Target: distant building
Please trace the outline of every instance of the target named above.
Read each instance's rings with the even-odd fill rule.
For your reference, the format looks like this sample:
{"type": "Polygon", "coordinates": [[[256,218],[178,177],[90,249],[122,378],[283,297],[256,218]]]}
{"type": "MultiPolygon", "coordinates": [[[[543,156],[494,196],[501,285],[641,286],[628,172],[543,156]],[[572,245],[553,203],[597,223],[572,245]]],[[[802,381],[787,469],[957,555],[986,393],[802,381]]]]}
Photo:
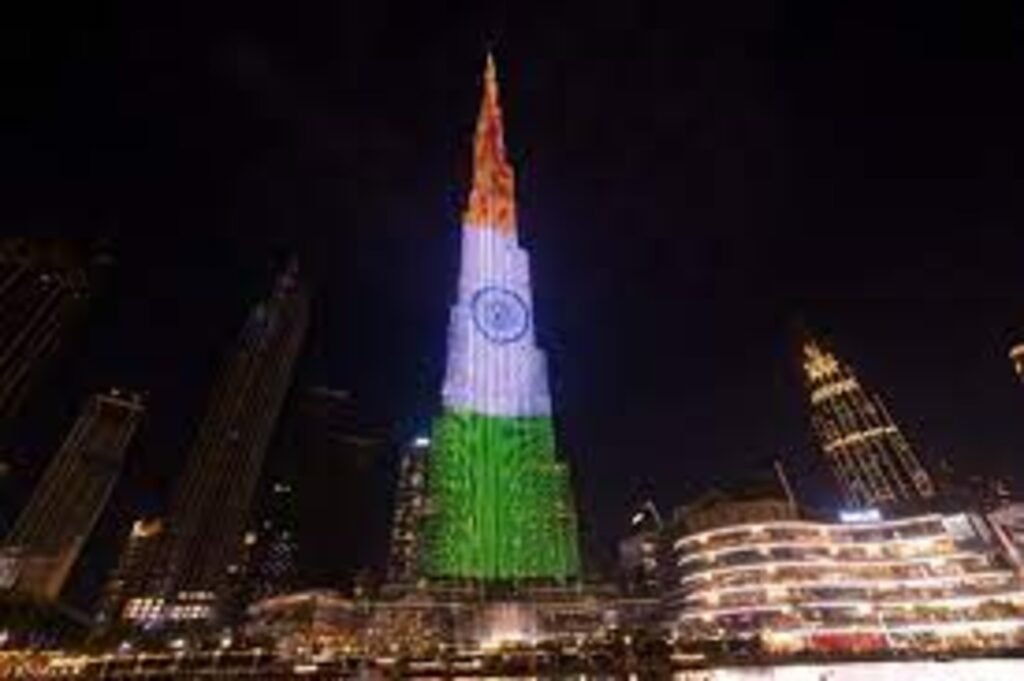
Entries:
{"type": "Polygon", "coordinates": [[[666,622],[680,644],[752,654],[811,652],[820,654],[901,651],[915,652],[1012,647],[1024,640],[1024,587],[1014,572],[1002,566],[994,553],[987,527],[980,517],[964,514],[932,514],[884,521],[875,513],[848,514],[846,523],[779,520],[741,522],[686,534],[672,542],[672,561],[677,568],[666,622]]]}
{"type": "Polygon", "coordinates": [[[629,596],[654,596],[660,593],[662,586],[662,573],[664,568],[663,543],[663,524],[659,513],[653,502],[647,501],[631,515],[627,536],[618,543],[618,564],[620,588],[629,596]]]}
{"type": "Polygon", "coordinates": [[[75,247],[65,242],[56,240],[4,239],[0,243],[0,346],[3,350],[0,354],[0,425],[5,425],[20,409],[33,384],[60,347],[70,325],[82,310],[89,295],[90,287],[88,268],[75,247]]]}
{"type": "Polygon", "coordinates": [[[415,437],[404,449],[402,453],[395,496],[389,553],[388,582],[399,584],[411,584],[421,577],[421,564],[424,539],[423,526],[426,510],[426,473],[430,448],[430,439],[425,437],[415,437]]]}
{"type": "Polygon", "coordinates": [[[301,481],[301,494],[290,494],[295,520],[296,559],[295,588],[328,583],[340,585],[349,583],[359,569],[372,568],[383,574],[388,526],[391,472],[388,454],[389,439],[387,431],[374,421],[350,391],[322,386],[294,390],[289,399],[273,449],[268,457],[267,466],[271,480],[301,481]]]}
{"type": "Polygon", "coordinates": [[[297,554],[298,548],[296,530],[295,505],[295,491],[292,483],[279,478],[271,481],[266,489],[256,525],[251,534],[252,542],[248,558],[248,572],[244,603],[250,603],[292,591],[295,587],[297,554]]]}
{"type": "Polygon", "coordinates": [[[266,452],[291,382],[293,368],[303,344],[309,316],[309,300],[306,288],[300,281],[294,261],[277,280],[270,297],[253,308],[233,350],[216,381],[168,515],[164,541],[149,595],[127,605],[124,611],[152,628],[161,625],[201,630],[208,625],[223,625],[227,607],[243,574],[245,551],[244,536],[266,452]]]}
{"type": "Polygon", "coordinates": [[[932,481],[878,395],[869,393],[861,384],[854,371],[815,341],[807,341],[803,347],[803,367],[809,398],[812,428],[819,445],[840,484],[846,503],[850,507],[870,507],[914,504],[932,498],[935,493],[932,481]]]}
{"type": "Polygon", "coordinates": [[[124,454],[141,420],[144,410],[140,396],[112,392],[91,397],[38,484],[28,504],[5,541],[3,586],[38,599],[52,601],[57,599],[85,543],[103,511],[122,469],[124,454]]]}
{"type": "Polygon", "coordinates": [[[154,569],[159,555],[158,551],[164,530],[163,522],[159,519],[139,519],[134,522],[120,554],[117,565],[105,584],[98,616],[98,622],[104,629],[120,620],[125,604],[131,599],[144,595],[148,587],[147,579],[154,569]]]}

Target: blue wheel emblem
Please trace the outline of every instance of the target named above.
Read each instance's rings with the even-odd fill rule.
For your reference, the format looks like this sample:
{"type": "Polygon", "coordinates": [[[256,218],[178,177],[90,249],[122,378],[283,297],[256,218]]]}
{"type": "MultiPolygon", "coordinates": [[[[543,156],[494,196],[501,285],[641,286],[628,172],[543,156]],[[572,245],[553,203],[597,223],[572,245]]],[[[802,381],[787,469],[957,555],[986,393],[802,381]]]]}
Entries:
{"type": "Polygon", "coordinates": [[[473,295],[471,301],[472,318],[478,331],[493,343],[504,344],[515,342],[522,338],[529,329],[530,321],[529,309],[521,297],[512,291],[498,287],[491,286],[477,290],[473,295]]]}

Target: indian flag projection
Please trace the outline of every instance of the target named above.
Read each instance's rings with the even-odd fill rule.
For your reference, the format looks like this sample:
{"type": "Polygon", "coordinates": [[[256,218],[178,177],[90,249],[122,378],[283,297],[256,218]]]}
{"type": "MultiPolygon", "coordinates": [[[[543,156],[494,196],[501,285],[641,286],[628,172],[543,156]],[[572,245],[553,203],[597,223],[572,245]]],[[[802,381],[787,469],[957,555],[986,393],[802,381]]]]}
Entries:
{"type": "Polygon", "coordinates": [[[436,421],[428,477],[430,505],[427,526],[426,574],[442,579],[500,581],[566,579],[579,573],[575,514],[567,468],[556,456],[545,356],[536,345],[528,253],[517,242],[513,170],[506,160],[494,61],[488,56],[482,103],[475,136],[473,185],[463,222],[462,254],[457,301],[450,311],[448,364],[443,390],[443,412],[436,421]]]}

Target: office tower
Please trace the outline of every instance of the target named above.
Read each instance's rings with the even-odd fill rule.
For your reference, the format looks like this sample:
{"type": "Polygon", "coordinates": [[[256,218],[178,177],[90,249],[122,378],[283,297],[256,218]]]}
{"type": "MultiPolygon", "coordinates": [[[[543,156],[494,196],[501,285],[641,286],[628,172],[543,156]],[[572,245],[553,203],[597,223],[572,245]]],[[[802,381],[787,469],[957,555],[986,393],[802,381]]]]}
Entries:
{"type": "Polygon", "coordinates": [[[201,422],[167,519],[166,540],[157,588],[164,602],[154,609],[164,620],[203,623],[221,623],[221,608],[231,596],[233,585],[242,575],[243,539],[264,458],[292,377],[293,368],[301,348],[308,322],[309,304],[307,290],[300,281],[294,260],[277,280],[271,295],[253,308],[234,347],[214,385],[205,416],[201,422]]]}
{"type": "Polygon", "coordinates": [[[147,586],[147,578],[154,569],[164,528],[162,519],[138,519],[133,524],[122,549],[116,566],[105,585],[100,605],[98,621],[101,626],[107,627],[118,621],[127,602],[145,593],[147,586]]]}
{"type": "Polygon", "coordinates": [[[812,428],[822,450],[840,484],[847,504],[853,507],[868,507],[926,500],[934,496],[934,487],[929,475],[921,465],[907,441],[887,411],[880,397],[867,391],[861,384],[853,370],[812,339],[803,345],[803,366],[809,398],[812,428]]]}
{"type": "Polygon", "coordinates": [[[144,409],[140,397],[112,391],[107,394],[96,394],[89,398],[84,409],[45,472],[5,542],[5,553],[17,566],[12,589],[42,600],[55,600],[59,595],[85,543],[102,513],[122,469],[124,454],[140,422],[144,409]]]}
{"type": "Polygon", "coordinates": [[[419,579],[423,544],[423,521],[426,508],[426,472],[430,448],[430,439],[425,437],[416,437],[405,447],[401,457],[394,504],[394,513],[392,521],[388,571],[388,582],[407,584],[419,579]]]}
{"type": "Polygon", "coordinates": [[[294,588],[296,574],[297,544],[295,513],[295,493],[293,484],[281,478],[275,478],[269,484],[265,492],[256,527],[248,535],[250,546],[248,558],[248,573],[244,600],[245,604],[284,593],[294,588]]]}
{"type": "Polygon", "coordinates": [[[388,434],[349,391],[316,386],[294,390],[288,400],[277,437],[266,465],[268,475],[301,482],[301,494],[292,494],[296,523],[297,556],[295,578],[298,584],[319,585],[328,583],[347,584],[358,570],[384,565],[386,543],[365,541],[367,537],[384,537],[388,531],[391,465],[387,452],[388,434]]]}
{"type": "Polygon", "coordinates": [[[428,476],[429,501],[427,575],[441,580],[472,581],[565,580],[580,573],[575,518],[567,467],[556,456],[551,404],[544,353],[536,345],[528,253],[518,243],[513,172],[506,159],[494,62],[488,58],[475,140],[473,183],[463,220],[461,268],[456,302],[450,312],[447,368],[443,389],[443,412],[435,422],[428,476]]]}
{"type": "Polygon", "coordinates": [[[1024,343],[1020,343],[1013,347],[1010,352],[1010,358],[1013,364],[1015,372],[1019,379],[1024,383],[1024,343]]]}
{"type": "Polygon", "coordinates": [[[59,348],[70,324],[83,308],[89,292],[89,278],[86,266],[73,246],[59,240],[2,239],[0,243],[0,423],[6,423],[18,412],[34,381],[59,348]]]}

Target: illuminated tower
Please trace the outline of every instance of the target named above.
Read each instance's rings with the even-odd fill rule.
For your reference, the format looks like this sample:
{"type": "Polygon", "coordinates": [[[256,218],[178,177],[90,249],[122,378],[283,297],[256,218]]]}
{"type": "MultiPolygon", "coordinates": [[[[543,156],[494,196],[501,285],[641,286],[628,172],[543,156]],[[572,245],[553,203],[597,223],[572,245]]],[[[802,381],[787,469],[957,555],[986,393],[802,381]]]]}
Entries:
{"type": "Polygon", "coordinates": [[[803,346],[805,382],[809,392],[812,428],[822,450],[841,486],[847,503],[854,507],[869,507],[917,501],[934,497],[934,487],[928,474],[920,464],[907,441],[888,413],[880,397],[865,391],[852,369],[814,341],[808,341],[803,346]]]}
{"type": "Polygon", "coordinates": [[[415,437],[404,450],[401,457],[394,504],[388,564],[388,582],[409,584],[420,576],[423,542],[423,521],[426,508],[426,470],[430,449],[430,439],[425,437],[415,437]]]}
{"type": "Polygon", "coordinates": [[[265,454],[291,381],[293,367],[301,349],[309,317],[309,301],[305,286],[300,282],[294,261],[277,281],[271,296],[252,309],[233,351],[216,382],[166,521],[166,545],[157,588],[164,600],[162,615],[165,619],[217,621],[242,572],[243,541],[265,454]]]}
{"type": "Polygon", "coordinates": [[[456,302],[450,311],[447,368],[443,389],[443,412],[435,423],[428,473],[429,492],[427,574],[440,579],[503,581],[526,579],[566,579],[579,573],[575,515],[567,467],[557,459],[544,353],[536,345],[528,253],[518,244],[513,171],[506,160],[494,62],[488,58],[475,140],[473,185],[463,220],[461,268],[456,302]]]}
{"type": "Polygon", "coordinates": [[[144,411],[140,398],[112,392],[92,396],[45,472],[6,540],[5,554],[15,557],[18,574],[14,590],[45,600],[55,600],[59,595],[84,545],[106,505],[121,471],[125,450],[130,443],[144,411]]]}
{"type": "Polygon", "coordinates": [[[1010,352],[1010,358],[1013,364],[1016,373],[1019,379],[1024,383],[1024,343],[1020,343],[1013,347],[1010,352]]]}

